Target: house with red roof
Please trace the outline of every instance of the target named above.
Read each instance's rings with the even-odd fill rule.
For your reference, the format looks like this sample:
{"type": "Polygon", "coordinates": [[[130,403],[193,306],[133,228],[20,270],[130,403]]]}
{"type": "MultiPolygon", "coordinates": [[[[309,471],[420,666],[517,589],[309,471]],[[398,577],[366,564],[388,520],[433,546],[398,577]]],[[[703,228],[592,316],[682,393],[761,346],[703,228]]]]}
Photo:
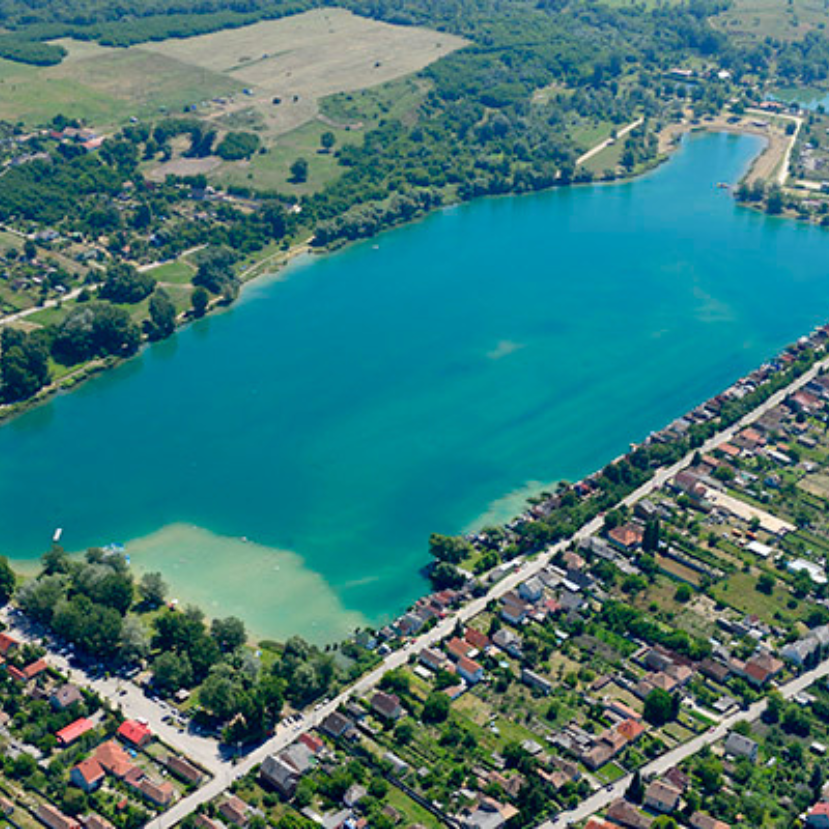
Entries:
{"type": "Polygon", "coordinates": [[[70,774],[70,782],[88,794],[98,789],[105,779],[105,773],[103,768],[97,760],[93,758],[87,758],[71,769],[70,774]]]}
{"type": "Polygon", "coordinates": [[[50,829],[80,829],[80,824],[76,820],[65,815],[52,805],[47,803],[41,803],[37,809],[37,818],[50,829]]]}
{"type": "Polygon", "coordinates": [[[806,826],[812,829],[829,829],[829,802],[819,802],[812,807],[806,818],[806,826]]]}
{"type": "Polygon", "coordinates": [[[55,735],[60,746],[65,747],[69,746],[82,736],[95,728],[94,723],[90,720],[86,718],[79,718],[69,725],[58,731],[55,735]]]}
{"type": "Polygon", "coordinates": [[[149,727],[140,723],[135,720],[127,720],[120,725],[116,733],[124,741],[138,748],[142,748],[148,744],[152,739],[152,733],[149,727]]]}
{"type": "Polygon", "coordinates": [[[487,651],[491,644],[488,636],[472,627],[466,629],[464,636],[464,639],[477,650],[481,652],[487,651]]]}
{"type": "Polygon", "coordinates": [[[479,663],[469,658],[464,656],[458,662],[457,666],[459,675],[470,685],[474,685],[483,680],[484,674],[484,669],[479,663]]]}
{"type": "Polygon", "coordinates": [[[629,552],[636,549],[642,543],[644,535],[642,528],[634,524],[629,523],[612,529],[608,534],[609,539],[614,546],[625,552],[629,552]]]}
{"type": "Polygon", "coordinates": [[[305,745],[314,755],[319,754],[325,747],[325,745],[321,739],[309,733],[304,733],[299,737],[298,741],[305,745]]]}
{"type": "Polygon", "coordinates": [[[10,655],[19,645],[18,641],[11,636],[5,633],[0,633],[0,656],[6,657],[10,655]]]}
{"type": "Polygon", "coordinates": [[[452,637],[446,644],[446,650],[450,658],[456,662],[463,657],[468,657],[475,649],[470,643],[457,637],[452,637]]]}
{"type": "Polygon", "coordinates": [[[109,740],[98,747],[94,756],[107,773],[111,774],[119,779],[124,779],[135,767],[124,750],[118,743],[113,740],[109,740]]]}

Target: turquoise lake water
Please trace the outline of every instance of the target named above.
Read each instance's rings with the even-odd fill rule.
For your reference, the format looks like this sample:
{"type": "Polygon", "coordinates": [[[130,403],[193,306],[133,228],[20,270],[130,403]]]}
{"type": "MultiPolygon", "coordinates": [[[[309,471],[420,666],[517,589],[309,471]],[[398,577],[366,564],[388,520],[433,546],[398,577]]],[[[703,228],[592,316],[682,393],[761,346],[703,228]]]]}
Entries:
{"type": "Polygon", "coordinates": [[[22,560],[38,557],[60,525],[68,549],[125,540],[138,567],[163,569],[180,598],[205,603],[213,612],[238,612],[261,634],[276,636],[298,631],[320,641],[398,611],[420,594],[429,532],[453,532],[518,509],[528,486],[583,476],[719,390],[829,316],[829,234],[739,208],[715,182],[737,180],[761,146],[757,138],[709,134],[688,139],[672,161],[636,183],[570,189],[519,198],[492,199],[445,211],[334,255],[297,262],[283,280],[258,283],[229,312],[200,322],[120,368],[0,428],[0,551],[22,560]]]}
{"type": "Polygon", "coordinates": [[[773,99],[788,103],[796,102],[802,107],[811,110],[816,110],[820,106],[829,111],[829,95],[826,90],[803,88],[787,88],[774,91],[773,99]]]}

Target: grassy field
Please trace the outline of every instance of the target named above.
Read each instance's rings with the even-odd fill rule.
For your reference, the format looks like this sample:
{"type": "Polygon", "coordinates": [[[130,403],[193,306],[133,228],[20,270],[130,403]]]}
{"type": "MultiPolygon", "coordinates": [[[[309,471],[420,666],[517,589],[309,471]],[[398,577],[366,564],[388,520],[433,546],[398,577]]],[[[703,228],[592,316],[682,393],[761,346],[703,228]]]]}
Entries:
{"type": "Polygon", "coordinates": [[[761,0],[734,0],[729,9],[713,18],[712,22],[716,27],[745,39],[760,40],[770,37],[786,40],[799,40],[807,33],[815,28],[823,29],[827,21],[827,13],[823,0],[761,0]]]}
{"type": "Polygon", "coordinates": [[[326,9],[187,39],[173,39],[119,50],[71,40],[58,41],[70,54],[59,66],[41,68],[0,60],[0,118],[33,126],[44,124],[58,113],[84,121],[103,131],[126,122],[130,117],[148,118],[164,111],[175,113],[195,104],[199,115],[215,120],[219,127],[231,128],[228,121],[236,112],[253,109],[267,135],[285,134],[318,116],[318,100],[327,95],[376,86],[412,73],[465,44],[461,38],[416,27],[396,26],[361,18],[341,9],[326,9]]]}
{"type": "Polygon", "coordinates": [[[319,121],[312,121],[283,136],[279,136],[265,153],[256,154],[251,160],[223,164],[210,178],[222,184],[230,184],[289,193],[302,194],[314,192],[338,176],[341,171],[334,153],[338,147],[362,140],[362,132],[331,128],[319,121]],[[299,158],[304,158],[309,164],[308,180],[302,183],[294,183],[291,179],[290,167],[299,158]],[[320,139],[324,132],[332,132],[337,140],[332,153],[322,153],[320,139]]]}
{"type": "Polygon", "coordinates": [[[182,40],[172,40],[140,47],[163,57],[230,78],[244,87],[248,92],[222,105],[216,104],[208,117],[226,118],[229,113],[252,106],[259,109],[270,135],[286,134],[317,116],[319,99],[336,93],[372,87],[414,72],[466,44],[461,38],[416,27],[395,26],[359,17],[341,9],[320,9],[278,20],[182,40]]]}

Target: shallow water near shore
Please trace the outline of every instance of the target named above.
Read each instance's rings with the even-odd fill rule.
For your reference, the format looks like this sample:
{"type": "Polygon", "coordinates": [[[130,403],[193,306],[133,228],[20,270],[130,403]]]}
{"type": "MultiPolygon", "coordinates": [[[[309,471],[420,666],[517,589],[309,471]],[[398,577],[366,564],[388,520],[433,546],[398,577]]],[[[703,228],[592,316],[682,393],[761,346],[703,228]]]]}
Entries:
{"type": "Polygon", "coordinates": [[[238,613],[263,637],[297,632],[325,642],[362,623],[386,620],[422,593],[429,532],[453,532],[509,516],[538,482],[578,479],[718,391],[829,316],[829,235],[823,231],[738,208],[717,181],[736,181],[761,147],[760,138],[702,134],[688,138],[673,160],[639,182],[576,188],[518,198],[487,199],[443,212],[330,256],[297,260],[283,280],[261,281],[228,312],[199,322],[130,363],[0,428],[0,551],[19,559],[39,556],[59,526],[67,549],[124,540],[139,569],[161,569],[181,601],[199,601],[211,614],[238,613]]]}

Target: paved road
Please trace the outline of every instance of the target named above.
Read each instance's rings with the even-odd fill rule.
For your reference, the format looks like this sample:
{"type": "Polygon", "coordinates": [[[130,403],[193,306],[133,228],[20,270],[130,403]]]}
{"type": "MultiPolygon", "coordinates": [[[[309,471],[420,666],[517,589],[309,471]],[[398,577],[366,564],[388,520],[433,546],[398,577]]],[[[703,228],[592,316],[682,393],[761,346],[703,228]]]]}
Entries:
{"type": "MultiPolygon", "coordinates": [[[[642,767],[640,771],[643,776],[662,775],[675,766],[707,746],[711,745],[721,739],[740,721],[756,721],[766,708],[767,702],[763,699],[753,704],[745,711],[739,711],[723,719],[712,729],[682,745],[664,754],[642,767]]],[[[596,813],[610,806],[612,802],[623,796],[632,778],[632,774],[628,774],[611,785],[595,793],[572,810],[560,814],[557,818],[543,822],[536,829],[562,829],[584,820],[596,813]]],[[[823,663],[813,670],[802,675],[781,686],[779,690],[786,699],[790,699],[816,682],[829,676],[829,661],[823,663]]]]}
{"type": "MultiPolygon", "coordinates": [[[[435,627],[385,658],[379,666],[329,702],[304,716],[299,724],[278,726],[273,737],[233,765],[220,755],[216,740],[181,731],[163,722],[170,710],[162,703],[148,699],[134,684],[116,679],[102,680],[85,679],[89,685],[121,706],[127,717],[144,717],[156,733],[173,748],[189,755],[213,773],[214,777],[208,784],[182,800],[147,826],[153,829],[169,829],[200,805],[209,801],[271,754],[286,748],[302,734],[311,730],[353,695],[362,695],[375,686],[386,672],[405,664],[411,654],[435,645],[452,632],[456,624],[465,623],[484,610],[489,602],[497,599],[541,571],[555,554],[563,550],[573,541],[577,542],[601,530],[603,517],[598,515],[571,538],[551,546],[531,561],[519,563],[517,569],[493,586],[486,595],[470,602],[439,622],[435,627]]],[[[828,357],[732,426],[709,439],[699,450],[706,453],[778,404],[788,395],[805,385],[823,368],[829,366],[828,357]]],[[[695,452],[691,452],[671,466],[656,473],[653,478],[623,500],[623,504],[630,505],[660,488],[679,471],[690,464],[695,452]]],[[[615,784],[613,791],[597,793],[578,808],[578,814],[586,816],[619,795],[627,785],[622,782],[615,784]]],[[[821,676],[829,675],[829,663],[786,686],[786,693],[793,694],[821,676]]],[[[656,760],[647,769],[656,771],[668,768],[678,761],[674,752],[656,760]]],[[[62,657],[53,653],[49,658],[57,667],[82,679],[79,671],[72,669],[62,657]]],[[[22,639],[31,638],[13,619],[6,616],[14,633],[22,639]]],[[[705,742],[692,742],[676,750],[687,755],[699,749],[705,742]]],[[[704,735],[696,740],[717,740],[718,736],[704,735]]],[[[568,825],[558,821],[544,829],[568,825]]],[[[729,727],[727,719],[721,724],[724,729],[729,727]]],[[[740,713],[739,719],[753,714],[740,713]]],[[[759,717],[761,707],[753,715],[759,717]]],[[[574,812],[569,819],[576,820],[574,812]]]]}
{"type": "MultiPolygon", "coordinates": [[[[217,741],[183,730],[163,721],[174,709],[162,701],[150,699],[134,683],[117,678],[105,679],[94,679],[82,670],[71,666],[67,659],[54,651],[49,652],[49,662],[69,677],[71,681],[95,690],[102,698],[107,698],[120,707],[127,718],[145,718],[153,731],[174,749],[191,757],[215,775],[221,771],[224,762],[220,755],[217,741]]],[[[25,624],[25,619],[11,615],[5,607],[0,613],[0,617],[9,626],[9,632],[21,641],[25,642],[42,639],[43,633],[25,624]]]]}
{"type": "MultiPolygon", "coordinates": [[[[279,726],[274,737],[255,750],[237,765],[229,768],[204,787],[181,801],[151,824],[151,829],[168,829],[197,807],[213,798],[232,782],[245,774],[269,755],[285,748],[301,734],[313,729],[323,719],[354,695],[361,695],[376,685],[385,673],[406,663],[410,654],[434,645],[451,633],[457,623],[465,623],[484,610],[490,601],[496,600],[542,570],[556,553],[564,549],[572,542],[568,539],[550,547],[533,560],[528,562],[493,586],[486,595],[465,605],[405,647],[391,654],[375,669],[318,710],[307,715],[298,726],[279,726]]],[[[708,452],[781,402],[788,395],[805,385],[824,367],[829,367],[829,358],[826,358],[732,426],[709,439],[699,451],[708,452]]],[[[678,472],[690,464],[696,449],[670,467],[659,471],[651,480],[629,495],[622,503],[630,505],[660,488],[678,472]]],[[[573,540],[577,542],[599,531],[604,519],[599,515],[576,533],[573,540]]],[[[823,668],[829,673],[828,665],[823,668]]]]}
{"type": "Polygon", "coordinates": [[[618,131],[615,139],[611,137],[601,142],[586,152],[576,160],[576,166],[578,167],[616,141],[624,137],[628,133],[642,124],[644,119],[640,118],[618,131]]]}

